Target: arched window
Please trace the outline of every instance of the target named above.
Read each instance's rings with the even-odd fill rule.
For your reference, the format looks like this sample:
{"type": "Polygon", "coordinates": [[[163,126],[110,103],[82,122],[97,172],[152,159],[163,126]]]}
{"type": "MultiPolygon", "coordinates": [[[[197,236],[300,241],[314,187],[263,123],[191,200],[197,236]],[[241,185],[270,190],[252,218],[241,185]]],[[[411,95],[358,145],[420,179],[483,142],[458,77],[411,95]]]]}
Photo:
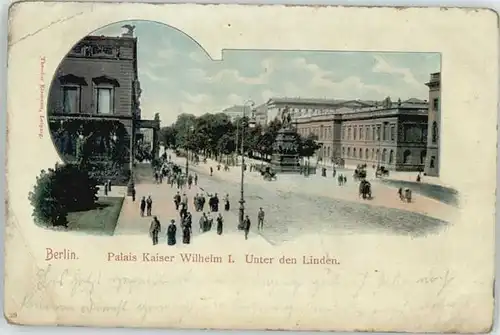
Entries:
{"type": "Polygon", "coordinates": [[[365,159],[369,159],[369,150],[370,149],[366,148],[365,153],[365,159]]]}
{"type": "Polygon", "coordinates": [[[392,150],[390,150],[389,159],[389,164],[392,164],[394,160],[394,151],[392,150]]]}
{"type": "Polygon", "coordinates": [[[359,151],[359,158],[362,159],[363,157],[363,151],[361,148],[359,151]]]}
{"type": "Polygon", "coordinates": [[[432,125],[432,143],[437,143],[438,137],[438,128],[437,123],[435,120],[432,125]]]}
{"type": "Polygon", "coordinates": [[[357,138],[357,134],[358,128],[356,127],[354,127],[353,136],[353,140],[356,140],[357,138]]]}
{"type": "Polygon", "coordinates": [[[374,160],[375,158],[375,152],[373,148],[372,147],[371,154],[371,159],[374,160]]]}
{"type": "Polygon", "coordinates": [[[411,160],[411,151],[409,150],[405,150],[403,154],[403,159],[404,157],[403,163],[405,164],[409,164],[411,160]]]}
{"type": "Polygon", "coordinates": [[[344,146],[342,149],[342,157],[345,157],[346,155],[346,149],[344,146]]]}
{"type": "Polygon", "coordinates": [[[351,157],[351,148],[349,148],[351,147],[347,148],[347,156],[350,157],[351,157]]]}
{"type": "Polygon", "coordinates": [[[381,161],[384,162],[386,162],[387,150],[384,148],[382,152],[382,157],[381,161]]]}
{"type": "Polygon", "coordinates": [[[427,153],[426,150],[422,150],[420,154],[420,164],[425,164],[426,156],[427,153]]]}
{"type": "Polygon", "coordinates": [[[330,148],[328,145],[327,150],[327,157],[330,157],[330,148]]]}
{"type": "Polygon", "coordinates": [[[356,148],[353,148],[353,158],[357,158],[357,153],[356,148]]]}
{"type": "Polygon", "coordinates": [[[376,154],[376,160],[379,161],[380,157],[380,151],[381,150],[377,149],[376,154]]]}
{"type": "Polygon", "coordinates": [[[348,127],[348,140],[351,140],[352,136],[351,138],[351,131],[352,133],[351,127],[348,127]]]}
{"type": "Polygon", "coordinates": [[[365,140],[369,140],[369,128],[368,125],[365,129],[365,140]]]}

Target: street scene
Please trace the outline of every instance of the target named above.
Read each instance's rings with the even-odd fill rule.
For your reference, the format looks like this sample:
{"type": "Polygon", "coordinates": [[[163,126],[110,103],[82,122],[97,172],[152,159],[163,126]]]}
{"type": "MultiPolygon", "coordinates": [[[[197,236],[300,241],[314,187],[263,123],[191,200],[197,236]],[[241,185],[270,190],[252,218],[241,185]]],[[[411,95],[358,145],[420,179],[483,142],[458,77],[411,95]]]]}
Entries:
{"type": "Polygon", "coordinates": [[[63,162],[41,172],[30,198],[36,223],[44,228],[98,235],[141,235],[155,245],[173,246],[194,244],[200,236],[230,236],[242,241],[257,238],[275,246],[308,234],[380,234],[423,238],[449,228],[459,206],[459,194],[440,180],[440,54],[239,50],[223,50],[223,61],[212,60],[198,44],[187,35],[166,25],[145,21],[124,21],[102,28],[78,42],[61,63],[51,85],[48,102],[48,120],[54,145],[63,162]]]}

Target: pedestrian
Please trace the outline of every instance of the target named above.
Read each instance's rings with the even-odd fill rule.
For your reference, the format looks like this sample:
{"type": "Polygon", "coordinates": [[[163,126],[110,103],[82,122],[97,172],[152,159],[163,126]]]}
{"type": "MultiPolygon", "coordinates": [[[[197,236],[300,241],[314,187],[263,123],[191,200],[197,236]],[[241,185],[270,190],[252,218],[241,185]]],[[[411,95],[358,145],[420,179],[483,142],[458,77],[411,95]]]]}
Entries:
{"type": "Polygon", "coordinates": [[[214,194],[214,198],[213,202],[214,208],[213,212],[218,212],[219,204],[219,199],[217,193],[214,194]]]}
{"type": "Polygon", "coordinates": [[[245,233],[245,240],[247,240],[251,225],[251,222],[248,215],[247,214],[243,222],[243,225],[245,233]]]}
{"type": "Polygon", "coordinates": [[[155,215],[151,223],[150,230],[150,235],[152,239],[153,245],[159,244],[158,243],[158,236],[161,230],[161,225],[159,221],[155,215]]]}
{"type": "Polygon", "coordinates": [[[132,197],[132,201],[135,202],[136,196],[136,192],[135,188],[133,188],[131,193],[132,197]]]}
{"type": "Polygon", "coordinates": [[[172,219],[170,224],[167,229],[167,244],[172,246],[176,244],[176,236],[177,228],[175,224],[175,220],[173,219],[172,219]]]}
{"type": "Polygon", "coordinates": [[[224,199],[225,203],[224,208],[225,211],[229,211],[230,209],[229,195],[227,193],[224,199]]]}
{"type": "Polygon", "coordinates": [[[401,187],[398,189],[398,193],[400,200],[404,201],[403,200],[403,189],[401,187]]]}
{"type": "Polygon", "coordinates": [[[213,174],[213,169],[214,168],[210,167],[210,176],[214,175],[213,174]]]}
{"type": "Polygon", "coordinates": [[[336,176],[336,170],[337,169],[333,168],[333,178],[337,177],[336,176]]]}
{"type": "Polygon", "coordinates": [[[179,210],[179,206],[181,201],[181,197],[178,191],[175,196],[174,194],[174,202],[176,210],[179,210]]]}
{"type": "Polygon", "coordinates": [[[107,181],[104,185],[104,195],[107,196],[108,194],[108,186],[107,181]]]}
{"type": "Polygon", "coordinates": [[[108,187],[108,191],[111,192],[111,180],[108,180],[107,183],[108,187]]]}
{"type": "Polygon", "coordinates": [[[151,216],[152,208],[152,204],[153,202],[151,196],[149,195],[146,201],[146,204],[147,216],[151,216]]]}
{"type": "Polygon", "coordinates": [[[192,233],[192,229],[191,225],[184,225],[182,229],[183,229],[183,244],[190,244],[191,235],[192,233]]]}
{"type": "Polygon", "coordinates": [[[343,179],[343,184],[346,184],[347,180],[347,178],[344,174],[343,179]]]}
{"type": "Polygon", "coordinates": [[[195,173],[194,180],[195,185],[197,185],[198,181],[198,175],[196,174],[195,173]]]}
{"type": "Polygon", "coordinates": [[[206,202],[206,197],[204,195],[200,195],[200,211],[204,211],[204,206],[206,202]]]}
{"type": "Polygon", "coordinates": [[[265,212],[264,212],[262,207],[260,207],[258,214],[258,230],[264,229],[263,228],[264,219],[265,215],[265,212]]]}
{"type": "Polygon", "coordinates": [[[181,201],[181,202],[185,208],[186,211],[188,208],[188,198],[186,194],[187,193],[183,193],[183,195],[181,201]]]}
{"type": "Polygon", "coordinates": [[[196,211],[199,211],[199,195],[197,192],[196,194],[193,198],[193,204],[196,211]]]}
{"type": "Polygon", "coordinates": [[[144,214],[146,207],[146,200],[144,196],[143,196],[141,200],[140,207],[140,214],[142,218],[144,215],[144,214]]]}
{"type": "Polygon", "coordinates": [[[205,213],[203,213],[199,220],[199,224],[200,232],[205,232],[206,230],[206,224],[207,218],[205,213]]]}
{"type": "Polygon", "coordinates": [[[221,213],[220,212],[217,218],[217,233],[218,235],[222,235],[223,231],[223,218],[221,213]]]}
{"type": "Polygon", "coordinates": [[[188,177],[188,187],[190,190],[193,182],[193,176],[190,174],[188,177]]]}
{"type": "Polygon", "coordinates": [[[183,203],[181,203],[180,210],[180,215],[181,223],[182,221],[185,217],[187,214],[187,205],[183,203]]]}

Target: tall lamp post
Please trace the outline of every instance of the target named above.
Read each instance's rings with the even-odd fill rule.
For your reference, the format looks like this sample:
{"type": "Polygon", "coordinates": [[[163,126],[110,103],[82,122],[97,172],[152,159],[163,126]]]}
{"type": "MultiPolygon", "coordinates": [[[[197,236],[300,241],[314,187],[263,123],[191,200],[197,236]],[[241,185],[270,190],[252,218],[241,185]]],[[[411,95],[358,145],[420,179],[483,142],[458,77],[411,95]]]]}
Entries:
{"type": "Polygon", "coordinates": [[[186,176],[188,176],[189,168],[189,142],[191,133],[194,129],[194,127],[189,125],[186,138],[186,161],[185,170],[186,176]]]}
{"type": "MultiPolygon", "coordinates": [[[[241,168],[240,198],[239,203],[240,204],[239,211],[239,220],[238,229],[243,230],[244,228],[243,222],[245,213],[244,186],[245,164],[245,157],[244,148],[245,140],[244,142],[245,136],[245,128],[242,126],[240,129],[241,140],[240,142],[242,159],[241,168]]],[[[252,100],[248,100],[244,105],[243,114],[243,120],[246,116],[247,108],[252,110],[250,117],[252,120],[248,122],[250,128],[254,125],[253,122],[253,108],[255,104],[252,100]]]]}

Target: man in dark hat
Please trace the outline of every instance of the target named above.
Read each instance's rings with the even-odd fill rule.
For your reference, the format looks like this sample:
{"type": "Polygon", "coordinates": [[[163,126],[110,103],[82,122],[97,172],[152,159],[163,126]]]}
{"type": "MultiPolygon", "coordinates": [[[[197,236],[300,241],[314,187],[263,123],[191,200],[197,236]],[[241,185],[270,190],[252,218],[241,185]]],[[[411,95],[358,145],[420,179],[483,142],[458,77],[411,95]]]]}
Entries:
{"type": "Polygon", "coordinates": [[[161,225],[159,221],[155,215],[151,223],[150,230],[150,235],[152,239],[153,243],[153,245],[157,245],[158,243],[158,236],[161,230],[161,225]]]}

